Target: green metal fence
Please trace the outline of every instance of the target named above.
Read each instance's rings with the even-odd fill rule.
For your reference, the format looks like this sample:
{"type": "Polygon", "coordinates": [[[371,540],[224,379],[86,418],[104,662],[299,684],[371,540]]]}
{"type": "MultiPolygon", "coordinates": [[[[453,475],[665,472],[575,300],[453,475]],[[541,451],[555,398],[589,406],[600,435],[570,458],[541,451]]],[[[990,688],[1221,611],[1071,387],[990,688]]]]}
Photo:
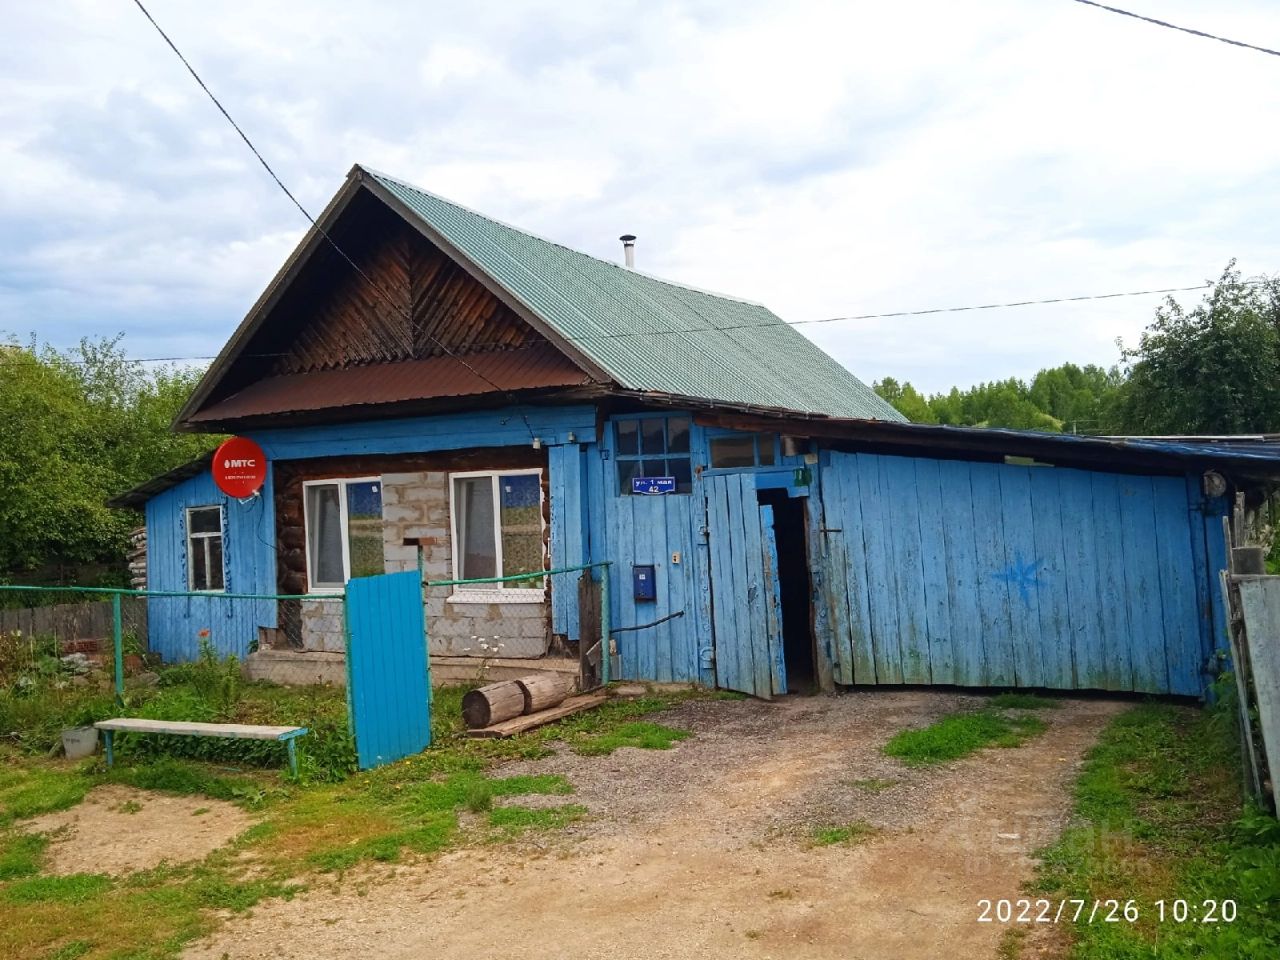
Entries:
{"type": "Polygon", "coordinates": [[[152,654],[167,662],[197,659],[206,645],[219,657],[234,654],[242,658],[259,647],[342,650],[343,634],[343,595],[267,595],[224,592],[158,591],[113,588],[0,585],[0,635],[15,640],[34,659],[37,655],[57,657],[69,672],[107,666],[118,699],[123,697],[127,662],[135,655],[152,654]]]}

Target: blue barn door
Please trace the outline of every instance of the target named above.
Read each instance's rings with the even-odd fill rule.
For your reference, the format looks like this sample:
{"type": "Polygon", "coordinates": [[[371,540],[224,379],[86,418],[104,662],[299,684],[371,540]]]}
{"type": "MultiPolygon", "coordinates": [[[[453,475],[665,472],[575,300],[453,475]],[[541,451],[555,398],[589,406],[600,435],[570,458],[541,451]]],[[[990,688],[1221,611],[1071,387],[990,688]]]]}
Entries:
{"type": "Polygon", "coordinates": [[[706,501],[716,681],[717,686],[767,699],[785,691],[780,617],[777,610],[776,555],[768,563],[766,558],[772,546],[772,523],[766,524],[757,500],[755,478],[750,473],[707,477],[704,483],[706,501]]]}
{"type": "Polygon", "coordinates": [[[348,702],[360,769],[373,768],[422,751],[430,744],[430,686],[423,609],[421,576],[416,570],[349,580],[346,593],[348,702]]]}

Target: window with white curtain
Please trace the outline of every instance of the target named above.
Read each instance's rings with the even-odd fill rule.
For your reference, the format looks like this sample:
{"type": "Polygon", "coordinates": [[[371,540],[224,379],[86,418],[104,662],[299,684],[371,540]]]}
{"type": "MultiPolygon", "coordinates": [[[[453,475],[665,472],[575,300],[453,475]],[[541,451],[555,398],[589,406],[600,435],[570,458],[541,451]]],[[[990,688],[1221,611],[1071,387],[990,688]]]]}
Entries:
{"type": "Polygon", "coordinates": [[[453,599],[460,601],[491,602],[537,602],[544,599],[544,529],[542,501],[541,470],[531,470],[457,473],[450,476],[452,538],[455,579],[485,579],[531,573],[530,578],[489,584],[460,585],[455,590],[453,599]]]}
{"type": "Polygon", "coordinates": [[[306,538],[308,579],[312,592],[341,589],[350,578],[382,574],[385,570],[383,553],[381,483],[379,477],[304,482],[304,518],[306,538]]]}

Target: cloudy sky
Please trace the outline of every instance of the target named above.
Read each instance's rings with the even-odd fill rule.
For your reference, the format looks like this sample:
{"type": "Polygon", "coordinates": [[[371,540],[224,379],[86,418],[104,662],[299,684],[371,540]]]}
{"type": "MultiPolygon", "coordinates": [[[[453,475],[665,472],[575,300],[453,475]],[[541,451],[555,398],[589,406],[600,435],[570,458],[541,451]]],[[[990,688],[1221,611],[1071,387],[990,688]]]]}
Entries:
{"type": "MultiPolygon", "coordinates": [[[[271,2],[151,0],[148,6],[304,204],[317,213],[357,160],[586,252],[618,259],[618,234],[637,233],[639,266],[661,276],[762,301],[788,320],[1188,285],[1216,276],[1233,256],[1248,274],[1280,270],[1280,135],[1280,59],[1136,22],[1065,0],[704,2],[271,2]]],[[[135,357],[200,356],[216,352],[303,233],[304,223],[129,0],[68,1],[6,5],[0,61],[0,329],[60,345],[122,330],[135,357]]],[[[1139,297],[1080,304],[824,324],[800,328],[868,382],[890,374],[929,390],[1033,372],[1065,361],[1114,363],[1116,337],[1134,340],[1160,298],[1139,297]]],[[[1280,49],[1280,20],[1274,0],[1128,0],[1132,10],[1280,49]]]]}

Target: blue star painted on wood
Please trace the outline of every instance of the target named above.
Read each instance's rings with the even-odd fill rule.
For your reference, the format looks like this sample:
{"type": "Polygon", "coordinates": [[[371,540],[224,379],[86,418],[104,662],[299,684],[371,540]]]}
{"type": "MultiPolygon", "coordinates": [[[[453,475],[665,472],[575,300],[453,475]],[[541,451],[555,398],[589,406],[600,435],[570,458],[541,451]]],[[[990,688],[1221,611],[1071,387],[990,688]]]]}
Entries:
{"type": "Polygon", "coordinates": [[[1042,560],[1025,561],[1020,553],[1015,556],[1015,562],[1003,571],[993,574],[994,578],[1003,581],[1011,586],[1016,587],[1024,605],[1030,606],[1031,589],[1038,589],[1042,584],[1039,578],[1039,567],[1043,564],[1042,560]]]}

